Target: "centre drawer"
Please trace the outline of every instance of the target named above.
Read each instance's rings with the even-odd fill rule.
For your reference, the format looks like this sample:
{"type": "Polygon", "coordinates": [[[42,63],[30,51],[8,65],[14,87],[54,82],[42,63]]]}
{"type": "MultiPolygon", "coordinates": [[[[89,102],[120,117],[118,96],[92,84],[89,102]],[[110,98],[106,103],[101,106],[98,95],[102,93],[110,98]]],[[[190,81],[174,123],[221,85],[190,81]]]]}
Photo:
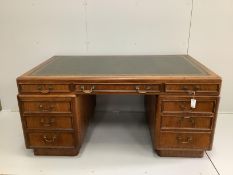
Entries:
{"type": "Polygon", "coordinates": [[[161,84],[79,84],[75,86],[76,92],[81,93],[91,94],[92,93],[117,93],[115,92],[122,93],[137,93],[141,94],[152,93],[156,93],[160,92],[161,88],[161,84]]]}
{"type": "Polygon", "coordinates": [[[191,133],[173,132],[160,132],[160,137],[158,145],[159,148],[181,148],[200,149],[209,149],[211,145],[211,134],[209,133],[191,133]]]}
{"type": "Polygon", "coordinates": [[[51,115],[53,116],[44,115],[42,116],[38,115],[34,115],[32,116],[25,116],[25,121],[26,125],[25,125],[27,129],[73,129],[72,122],[72,118],[71,116],[67,116],[61,115],[62,116],[57,116],[51,115]]]}
{"type": "Polygon", "coordinates": [[[188,96],[184,97],[170,96],[166,96],[168,97],[161,98],[161,112],[166,113],[182,113],[186,112],[199,113],[215,113],[218,97],[206,97],[194,96],[196,97],[188,96]],[[196,104],[194,108],[192,107],[191,106],[191,99],[195,99],[196,100],[196,104]]]}
{"type": "Polygon", "coordinates": [[[28,138],[28,146],[31,148],[40,148],[42,147],[47,148],[66,147],[74,147],[75,143],[75,141],[73,133],[57,132],[39,132],[37,133],[29,133],[27,134],[28,138]]]}

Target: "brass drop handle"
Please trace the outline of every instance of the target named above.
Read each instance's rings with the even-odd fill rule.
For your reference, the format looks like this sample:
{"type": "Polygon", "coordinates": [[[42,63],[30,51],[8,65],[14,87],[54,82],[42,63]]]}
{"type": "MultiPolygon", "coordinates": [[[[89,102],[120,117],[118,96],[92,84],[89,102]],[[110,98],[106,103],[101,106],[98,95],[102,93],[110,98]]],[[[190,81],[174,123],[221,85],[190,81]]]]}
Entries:
{"type": "Polygon", "coordinates": [[[179,104],[179,108],[182,110],[185,110],[186,108],[185,102],[179,104]]]}
{"type": "Polygon", "coordinates": [[[41,90],[40,93],[45,94],[47,94],[51,91],[47,90],[41,90]]]}
{"type": "Polygon", "coordinates": [[[49,85],[51,86],[48,86],[48,89],[43,89],[42,85],[39,85],[37,88],[38,91],[39,89],[40,93],[44,94],[48,94],[52,89],[53,91],[53,86],[49,85]]]}
{"type": "Polygon", "coordinates": [[[187,91],[189,90],[187,86],[183,85],[185,86],[182,86],[182,90],[187,91]]]}
{"type": "Polygon", "coordinates": [[[192,125],[192,127],[195,127],[195,119],[192,117],[185,117],[183,118],[188,118],[192,125]]]}
{"type": "Polygon", "coordinates": [[[48,135],[44,135],[43,138],[44,142],[47,143],[54,143],[57,137],[58,136],[54,135],[51,137],[46,136],[48,135]]]}
{"type": "Polygon", "coordinates": [[[47,107],[42,104],[39,105],[39,110],[43,112],[51,112],[54,107],[54,106],[51,105],[47,107]]]}
{"type": "Polygon", "coordinates": [[[48,88],[49,91],[53,90],[53,86],[51,85],[49,85],[48,88]]]}
{"type": "Polygon", "coordinates": [[[43,94],[47,94],[49,93],[53,90],[53,86],[49,85],[51,86],[48,86],[48,89],[41,90],[42,95],[43,94]]]}
{"type": "Polygon", "coordinates": [[[41,91],[43,89],[42,86],[43,85],[38,85],[37,88],[37,90],[41,91]]]}
{"type": "Polygon", "coordinates": [[[187,137],[185,138],[181,136],[177,136],[176,138],[178,143],[186,144],[191,143],[193,139],[191,138],[193,137],[187,137]]]}
{"type": "Polygon", "coordinates": [[[199,85],[195,85],[197,86],[194,86],[193,90],[195,91],[199,91],[201,89],[199,85]]]}
{"type": "Polygon", "coordinates": [[[85,90],[85,88],[82,84],[81,88],[82,92],[88,94],[92,93],[95,88],[95,86],[90,86],[92,87],[88,90],[85,90]]]}
{"type": "Polygon", "coordinates": [[[194,90],[191,90],[187,87],[189,86],[183,85],[185,86],[182,86],[181,90],[182,88],[182,90],[187,92],[187,93],[191,95],[195,95],[195,91],[199,90],[201,88],[198,86],[196,86],[192,89],[194,90]]]}
{"type": "Polygon", "coordinates": [[[148,93],[146,92],[148,91],[140,90],[140,87],[138,86],[135,87],[135,88],[137,92],[137,93],[142,94],[148,93]]]}
{"type": "Polygon", "coordinates": [[[55,121],[55,119],[53,118],[49,118],[47,121],[43,118],[41,118],[40,122],[42,126],[47,127],[48,127],[52,126],[55,121]]]}

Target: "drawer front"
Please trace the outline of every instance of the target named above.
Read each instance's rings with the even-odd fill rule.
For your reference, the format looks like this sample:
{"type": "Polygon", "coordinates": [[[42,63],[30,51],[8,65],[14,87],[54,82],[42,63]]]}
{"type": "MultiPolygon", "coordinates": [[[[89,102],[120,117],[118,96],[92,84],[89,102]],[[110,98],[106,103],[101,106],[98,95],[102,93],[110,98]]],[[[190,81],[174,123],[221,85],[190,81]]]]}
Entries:
{"type": "Polygon", "coordinates": [[[70,89],[68,84],[20,84],[19,87],[21,93],[37,93],[41,94],[58,93],[66,93],[70,92],[70,89]]]}
{"type": "Polygon", "coordinates": [[[74,135],[71,133],[53,132],[55,133],[46,132],[42,132],[40,133],[28,133],[28,143],[30,148],[45,147],[49,148],[58,147],[74,147],[75,143],[74,139],[74,135]]]}
{"type": "Polygon", "coordinates": [[[153,93],[160,92],[161,88],[161,85],[159,84],[151,84],[135,85],[125,84],[127,85],[121,84],[98,84],[92,85],[88,84],[85,84],[81,85],[77,85],[75,86],[76,92],[81,93],[88,93],[86,94],[95,93],[103,93],[108,92],[106,93],[112,92],[133,93],[144,94],[149,93],[153,93]]]}
{"type": "Polygon", "coordinates": [[[72,118],[68,116],[27,116],[25,117],[26,127],[28,129],[72,129],[72,118]]]}
{"type": "Polygon", "coordinates": [[[169,132],[161,132],[160,135],[159,143],[158,147],[161,148],[182,148],[199,149],[209,149],[211,144],[211,134],[207,133],[187,133],[169,132]]]}
{"type": "Polygon", "coordinates": [[[214,113],[216,109],[217,98],[211,98],[199,97],[195,97],[196,101],[196,105],[195,108],[192,108],[191,105],[191,101],[192,97],[188,97],[180,98],[179,97],[175,98],[169,97],[171,98],[162,99],[161,106],[161,111],[164,113],[170,113],[189,112],[197,112],[210,113],[214,113]]]}
{"type": "Polygon", "coordinates": [[[213,119],[215,119],[211,116],[197,116],[187,115],[179,116],[169,115],[165,115],[161,117],[161,128],[162,130],[173,129],[177,129],[177,130],[181,129],[200,130],[211,130],[213,126],[213,119]]]}
{"type": "Polygon", "coordinates": [[[71,111],[71,104],[70,102],[56,101],[58,102],[42,101],[26,101],[22,102],[22,104],[24,113],[55,113],[57,112],[62,113],[62,112],[66,113],[70,113],[71,111]]]}
{"type": "Polygon", "coordinates": [[[165,84],[165,92],[178,93],[189,93],[195,91],[197,93],[208,93],[219,94],[220,86],[219,84],[175,84],[171,83],[173,84],[165,84]]]}

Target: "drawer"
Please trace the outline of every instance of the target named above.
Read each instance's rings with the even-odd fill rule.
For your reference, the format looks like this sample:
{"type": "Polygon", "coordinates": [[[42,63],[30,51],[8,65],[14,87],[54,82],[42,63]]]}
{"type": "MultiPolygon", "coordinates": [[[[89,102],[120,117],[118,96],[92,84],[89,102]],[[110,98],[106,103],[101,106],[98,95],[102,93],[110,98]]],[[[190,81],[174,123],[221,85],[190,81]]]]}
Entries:
{"type": "Polygon", "coordinates": [[[181,148],[200,149],[209,149],[211,145],[211,134],[209,133],[188,133],[170,132],[160,132],[159,144],[158,147],[161,148],[181,148]]]}
{"type": "Polygon", "coordinates": [[[165,85],[165,92],[178,93],[192,93],[194,90],[197,94],[200,93],[206,93],[219,94],[220,86],[219,84],[178,84],[168,83],[166,84],[165,85]]]}
{"type": "Polygon", "coordinates": [[[217,104],[217,97],[195,97],[196,101],[196,107],[194,108],[191,107],[191,101],[192,97],[173,97],[169,96],[171,97],[163,98],[161,101],[161,111],[164,113],[175,113],[190,112],[215,113],[216,108],[217,104]]]}
{"type": "Polygon", "coordinates": [[[57,101],[57,102],[39,101],[26,101],[22,102],[22,104],[24,113],[57,113],[55,112],[63,113],[61,112],[70,113],[71,111],[71,103],[69,102],[57,101]]]}
{"type": "Polygon", "coordinates": [[[161,88],[161,85],[159,84],[145,84],[139,85],[133,84],[96,84],[92,85],[88,84],[80,84],[75,86],[76,92],[89,94],[92,93],[103,93],[107,92],[107,93],[111,92],[128,93],[135,93],[142,94],[151,93],[155,93],[160,92],[161,88]]]}
{"type": "Polygon", "coordinates": [[[27,130],[28,129],[72,129],[72,117],[68,116],[40,116],[34,115],[36,116],[25,116],[25,121],[27,130]]]}
{"type": "Polygon", "coordinates": [[[66,93],[70,92],[70,89],[68,84],[20,84],[19,87],[20,93],[37,93],[41,94],[58,93],[66,93]]]}
{"type": "Polygon", "coordinates": [[[182,129],[199,130],[211,130],[213,125],[213,116],[202,116],[184,115],[163,115],[165,116],[161,116],[161,128],[162,130],[175,129],[182,129]]]}
{"type": "Polygon", "coordinates": [[[73,133],[55,132],[42,132],[40,133],[28,133],[28,146],[31,148],[36,148],[45,147],[49,148],[60,147],[74,147],[75,145],[74,137],[73,133]]]}

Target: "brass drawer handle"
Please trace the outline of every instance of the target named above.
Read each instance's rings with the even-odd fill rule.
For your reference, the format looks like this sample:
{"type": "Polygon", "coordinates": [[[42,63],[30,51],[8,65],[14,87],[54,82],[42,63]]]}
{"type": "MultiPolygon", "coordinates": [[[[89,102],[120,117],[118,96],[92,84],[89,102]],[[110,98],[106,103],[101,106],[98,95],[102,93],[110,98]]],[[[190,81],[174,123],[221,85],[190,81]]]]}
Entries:
{"type": "Polygon", "coordinates": [[[47,143],[54,143],[57,137],[58,136],[54,135],[51,137],[46,136],[48,135],[44,135],[43,138],[44,142],[47,143]]]}
{"type": "Polygon", "coordinates": [[[187,144],[191,143],[193,139],[192,139],[191,135],[190,137],[183,138],[185,137],[179,136],[176,137],[178,143],[187,144]]]}
{"type": "Polygon", "coordinates": [[[52,85],[49,85],[48,88],[49,92],[50,91],[54,89],[52,85]]]}
{"type": "Polygon", "coordinates": [[[142,94],[148,93],[146,92],[148,91],[140,90],[140,87],[138,86],[135,87],[135,88],[137,92],[137,93],[142,94]]]}
{"type": "Polygon", "coordinates": [[[192,127],[195,127],[195,121],[193,117],[185,116],[187,117],[181,117],[179,121],[178,120],[178,124],[181,128],[182,123],[185,119],[189,119],[190,124],[191,122],[192,127]]]}
{"type": "Polygon", "coordinates": [[[85,90],[85,88],[82,84],[81,88],[82,92],[88,94],[92,93],[95,88],[95,86],[93,86],[89,89],[91,90],[85,90]]]}
{"type": "Polygon", "coordinates": [[[190,95],[195,95],[195,92],[199,90],[200,88],[200,86],[197,86],[193,87],[193,90],[191,90],[187,87],[189,86],[183,85],[181,88],[182,90],[186,92],[190,95]]]}
{"type": "Polygon", "coordinates": [[[46,127],[50,127],[54,124],[55,120],[54,118],[49,118],[47,121],[43,118],[41,118],[40,122],[42,126],[46,127]]]}
{"type": "Polygon", "coordinates": [[[186,106],[184,101],[183,103],[181,103],[179,104],[179,108],[182,110],[186,110],[186,106]]]}
{"type": "Polygon", "coordinates": [[[37,88],[37,90],[41,91],[43,89],[42,86],[43,85],[38,85],[37,88]]]}
{"type": "Polygon", "coordinates": [[[40,93],[45,94],[47,94],[51,91],[47,90],[41,90],[40,93]]]}
{"type": "Polygon", "coordinates": [[[37,90],[41,91],[40,92],[40,93],[45,94],[51,93],[49,92],[53,90],[53,86],[50,85],[48,88],[49,89],[43,89],[42,85],[38,85],[37,90]]]}
{"type": "Polygon", "coordinates": [[[54,106],[50,105],[52,106],[45,106],[42,104],[39,105],[39,110],[43,112],[51,112],[53,110],[54,106]]]}
{"type": "Polygon", "coordinates": [[[195,91],[199,91],[201,89],[199,85],[195,85],[193,89],[195,91]]]}
{"type": "Polygon", "coordinates": [[[184,87],[183,85],[181,89],[185,91],[188,91],[189,90],[187,86],[184,85],[184,87]]]}

